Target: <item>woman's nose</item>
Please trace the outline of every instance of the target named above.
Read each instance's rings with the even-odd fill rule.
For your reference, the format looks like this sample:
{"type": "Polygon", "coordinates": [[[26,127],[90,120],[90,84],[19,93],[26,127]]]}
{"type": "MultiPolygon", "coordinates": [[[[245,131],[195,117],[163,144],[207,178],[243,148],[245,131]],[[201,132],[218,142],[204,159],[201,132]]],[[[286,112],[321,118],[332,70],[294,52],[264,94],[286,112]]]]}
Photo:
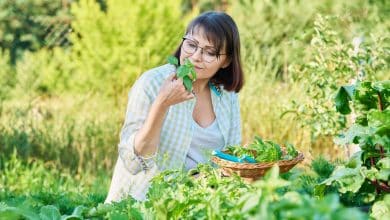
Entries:
{"type": "Polygon", "coordinates": [[[196,61],[201,61],[202,59],[203,51],[202,51],[203,49],[199,47],[198,47],[194,53],[193,53],[191,57],[196,61]]]}

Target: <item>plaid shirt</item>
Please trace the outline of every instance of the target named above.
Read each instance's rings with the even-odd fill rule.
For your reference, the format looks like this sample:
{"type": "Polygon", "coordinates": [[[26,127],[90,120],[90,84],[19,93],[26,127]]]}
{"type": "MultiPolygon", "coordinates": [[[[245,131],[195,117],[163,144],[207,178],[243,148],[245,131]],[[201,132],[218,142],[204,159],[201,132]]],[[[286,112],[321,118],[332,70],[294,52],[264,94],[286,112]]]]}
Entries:
{"type": "MultiPolygon", "coordinates": [[[[161,86],[164,81],[175,69],[174,65],[167,64],[162,66],[152,69],[144,73],[136,82],[133,86],[129,94],[126,116],[120,137],[119,150],[119,157],[116,164],[109,193],[106,202],[117,201],[125,196],[130,195],[136,199],[143,200],[148,189],[150,180],[157,174],[159,170],[172,169],[180,169],[184,167],[184,163],[191,143],[193,130],[192,123],[192,114],[196,100],[192,99],[175,105],[170,107],[164,120],[157,153],[152,158],[143,158],[134,154],[134,138],[136,133],[142,126],[147,117],[151,105],[157,96],[161,86]]],[[[237,93],[227,91],[210,84],[212,103],[218,126],[224,138],[225,146],[241,144],[241,132],[240,111],[237,93]]]]}

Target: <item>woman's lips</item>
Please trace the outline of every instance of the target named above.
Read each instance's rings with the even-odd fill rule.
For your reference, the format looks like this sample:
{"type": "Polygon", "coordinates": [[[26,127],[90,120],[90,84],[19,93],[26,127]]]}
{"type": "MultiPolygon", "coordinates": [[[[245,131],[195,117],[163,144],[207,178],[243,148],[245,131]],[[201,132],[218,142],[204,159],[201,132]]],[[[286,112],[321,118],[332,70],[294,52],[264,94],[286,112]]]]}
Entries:
{"type": "Polygon", "coordinates": [[[196,66],[195,66],[193,67],[197,70],[201,70],[204,69],[196,66]]]}

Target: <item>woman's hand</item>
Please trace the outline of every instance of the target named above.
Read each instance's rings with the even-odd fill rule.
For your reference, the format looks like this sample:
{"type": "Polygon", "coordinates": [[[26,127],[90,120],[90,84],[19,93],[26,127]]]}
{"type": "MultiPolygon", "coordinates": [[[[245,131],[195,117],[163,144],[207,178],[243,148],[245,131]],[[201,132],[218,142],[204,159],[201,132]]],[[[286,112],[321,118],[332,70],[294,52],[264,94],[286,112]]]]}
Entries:
{"type": "Polygon", "coordinates": [[[159,93],[157,97],[157,101],[165,107],[168,107],[188,100],[194,98],[194,95],[190,92],[187,91],[184,86],[183,83],[182,79],[176,79],[176,73],[173,73],[165,80],[160,89],[159,93]]]}

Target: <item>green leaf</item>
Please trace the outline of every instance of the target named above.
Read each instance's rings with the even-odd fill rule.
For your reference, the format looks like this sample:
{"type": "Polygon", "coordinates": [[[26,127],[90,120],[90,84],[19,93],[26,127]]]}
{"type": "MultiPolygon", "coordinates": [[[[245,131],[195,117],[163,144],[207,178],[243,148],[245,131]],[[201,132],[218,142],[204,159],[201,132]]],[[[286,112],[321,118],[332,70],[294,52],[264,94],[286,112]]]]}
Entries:
{"type": "Polygon", "coordinates": [[[82,216],[70,215],[63,215],[61,218],[61,220],[83,220],[84,218],[82,216]]]}
{"type": "Polygon", "coordinates": [[[325,196],[327,182],[323,182],[325,183],[321,183],[314,186],[314,189],[313,194],[318,197],[321,198],[325,196]]]}
{"type": "Polygon", "coordinates": [[[245,201],[244,203],[241,211],[243,212],[247,212],[251,210],[256,207],[258,207],[260,200],[262,194],[260,190],[260,192],[256,194],[248,194],[244,197],[241,199],[245,201]]]}
{"type": "Polygon", "coordinates": [[[358,84],[355,91],[353,99],[354,99],[354,102],[358,109],[365,111],[367,111],[371,109],[377,109],[378,98],[377,93],[372,87],[372,82],[366,81],[367,82],[362,82],[358,84]]]}
{"type": "Polygon", "coordinates": [[[368,219],[368,218],[367,214],[360,211],[356,208],[343,208],[345,209],[340,209],[333,213],[332,214],[330,219],[345,219],[364,220],[368,219]]]}
{"type": "Polygon", "coordinates": [[[19,207],[15,207],[11,206],[8,205],[3,202],[0,202],[0,217],[2,217],[5,219],[19,219],[20,217],[24,217],[25,219],[34,220],[39,220],[41,219],[40,216],[35,213],[31,206],[27,205],[28,204],[23,204],[19,207]]]}
{"type": "Polygon", "coordinates": [[[360,169],[355,169],[347,168],[343,166],[339,166],[341,167],[336,167],[335,171],[332,173],[331,177],[326,180],[320,184],[323,184],[330,185],[334,182],[337,183],[339,187],[338,191],[342,193],[345,193],[349,191],[355,193],[359,190],[363,183],[364,183],[365,177],[361,176],[360,169]]]}
{"type": "Polygon", "coordinates": [[[349,160],[345,165],[347,168],[359,169],[362,165],[363,164],[362,160],[362,156],[363,152],[361,151],[357,151],[359,152],[354,153],[349,160]]]}
{"type": "Polygon", "coordinates": [[[72,215],[79,216],[81,217],[83,214],[83,213],[87,208],[83,206],[77,206],[74,210],[72,214],[72,215]]]}
{"type": "Polygon", "coordinates": [[[177,76],[178,78],[182,78],[187,75],[188,71],[188,67],[183,65],[182,65],[178,67],[177,70],[177,76]]]}
{"type": "Polygon", "coordinates": [[[189,67],[193,67],[193,64],[191,62],[187,57],[185,60],[184,58],[184,65],[189,67]]]}
{"type": "Polygon", "coordinates": [[[360,137],[364,136],[368,132],[366,127],[362,126],[358,124],[353,124],[347,131],[335,137],[334,140],[335,144],[340,145],[344,145],[349,144],[358,143],[358,137],[360,137]]]}
{"type": "Polygon", "coordinates": [[[378,168],[383,169],[390,169],[390,159],[389,157],[385,157],[385,158],[380,159],[377,163],[378,168]]]}
{"type": "Polygon", "coordinates": [[[131,217],[131,219],[140,220],[144,219],[142,215],[139,210],[135,209],[136,208],[131,208],[129,212],[129,213],[131,217]]]}
{"type": "Polygon", "coordinates": [[[338,191],[342,193],[345,193],[349,191],[355,193],[360,189],[365,180],[365,176],[362,175],[361,168],[362,164],[361,157],[362,153],[361,151],[354,154],[345,166],[344,165],[336,167],[332,174],[328,179],[324,180],[321,184],[330,185],[333,183],[335,183],[339,186],[338,191]]]}
{"type": "Polygon", "coordinates": [[[52,205],[46,205],[48,206],[44,206],[40,209],[40,213],[39,215],[42,220],[61,220],[61,216],[59,211],[58,208],[52,205]]]}
{"type": "Polygon", "coordinates": [[[390,169],[380,169],[378,175],[377,173],[377,178],[378,180],[389,181],[390,173],[390,169]]]}
{"type": "Polygon", "coordinates": [[[192,77],[191,77],[194,82],[197,78],[196,72],[192,67],[191,71],[192,77]]]}
{"type": "Polygon", "coordinates": [[[344,114],[348,114],[352,111],[351,110],[349,106],[349,101],[351,101],[355,90],[355,86],[343,86],[341,87],[340,87],[336,96],[335,99],[336,110],[341,113],[344,114]]]}
{"type": "Polygon", "coordinates": [[[292,159],[297,157],[298,156],[298,152],[292,144],[287,143],[286,146],[287,155],[291,157],[287,158],[288,159],[292,159]]]}
{"type": "Polygon", "coordinates": [[[374,128],[379,135],[389,136],[390,132],[390,109],[387,109],[383,111],[375,110],[370,110],[367,115],[368,125],[369,126],[374,128]]]}
{"type": "Polygon", "coordinates": [[[386,157],[379,160],[376,165],[378,167],[379,171],[378,175],[377,173],[377,177],[379,180],[388,181],[389,181],[390,173],[390,158],[388,157],[386,157]]]}
{"type": "Polygon", "coordinates": [[[171,64],[177,66],[178,64],[178,59],[174,56],[169,56],[167,60],[169,64],[171,64]]]}
{"type": "Polygon", "coordinates": [[[0,217],[4,218],[5,219],[19,219],[22,217],[33,220],[38,220],[40,219],[39,216],[29,209],[22,208],[9,206],[6,204],[2,202],[0,202],[0,217]]]}
{"type": "Polygon", "coordinates": [[[196,73],[193,65],[187,57],[184,61],[184,64],[179,66],[176,71],[176,76],[179,78],[183,79],[183,84],[185,87],[187,91],[192,91],[192,83],[196,78],[196,73]]]}
{"type": "Polygon", "coordinates": [[[183,83],[187,91],[192,91],[192,81],[188,76],[184,76],[186,77],[183,77],[183,83]]]}
{"type": "Polygon", "coordinates": [[[390,80],[384,80],[386,81],[382,81],[374,82],[372,87],[377,91],[380,92],[390,92],[390,80]]]}
{"type": "Polygon", "coordinates": [[[322,178],[327,178],[331,175],[335,168],[336,167],[322,156],[319,156],[312,161],[311,166],[313,170],[314,171],[322,178]]]}
{"type": "Polygon", "coordinates": [[[127,215],[120,213],[114,212],[116,213],[111,214],[109,218],[111,220],[128,220],[128,219],[127,215]]]}
{"type": "Polygon", "coordinates": [[[375,202],[372,208],[370,216],[371,217],[375,218],[373,219],[381,220],[390,219],[390,195],[388,194],[386,195],[385,195],[383,200],[375,202]]]}
{"type": "Polygon", "coordinates": [[[368,179],[372,181],[376,180],[378,177],[379,172],[375,167],[371,167],[370,169],[365,168],[367,167],[362,167],[361,170],[362,174],[368,179]]]}
{"type": "Polygon", "coordinates": [[[82,206],[77,206],[74,210],[71,215],[63,215],[61,219],[62,220],[80,220],[84,219],[83,217],[83,213],[86,209],[86,207],[82,206]]]}

